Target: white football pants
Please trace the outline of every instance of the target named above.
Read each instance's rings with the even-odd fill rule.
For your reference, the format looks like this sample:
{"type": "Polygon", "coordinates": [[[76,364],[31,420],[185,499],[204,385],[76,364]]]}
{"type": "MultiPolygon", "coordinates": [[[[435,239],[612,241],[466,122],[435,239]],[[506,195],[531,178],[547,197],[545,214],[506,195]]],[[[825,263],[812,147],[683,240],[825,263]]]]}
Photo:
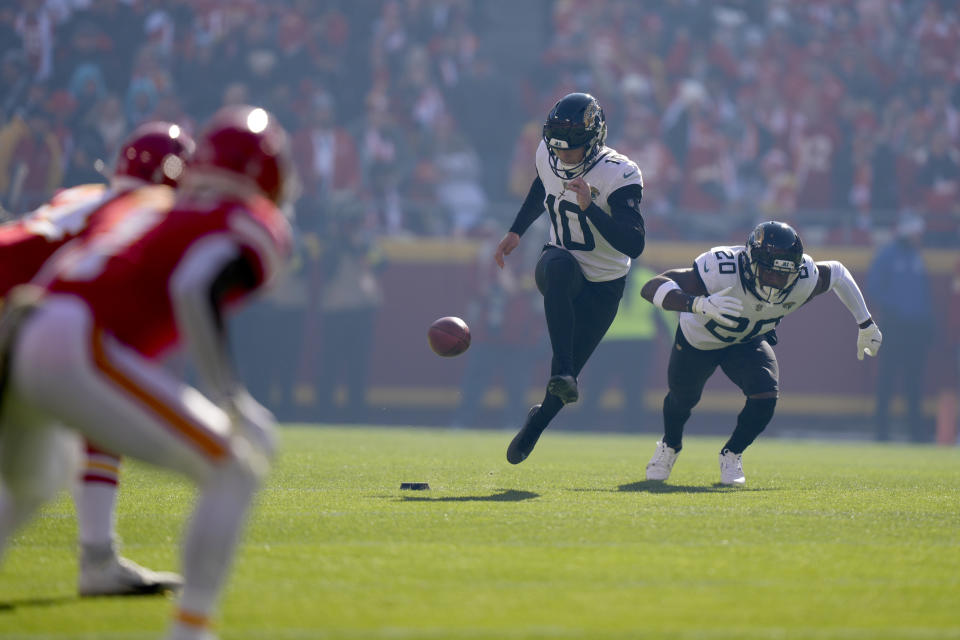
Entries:
{"type": "Polygon", "coordinates": [[[267,468],[267,460],[248,440],[233,432],[227,414],[201,394],[159,366],[94,328],[89,310],[81,301],[68,295],[49,298],[23,322],[13,343],[8,382],[0,417],[0,552],[15,528],[24,523],[39,506],[74,479],[81,456],[81,436],[106,450],[184,473],[198,485],[200,494],[183,541],[182,558],[185,584],[180,600],[180,609],[193,619],[209,617],[227,575],[249,504],[267,468]]]}

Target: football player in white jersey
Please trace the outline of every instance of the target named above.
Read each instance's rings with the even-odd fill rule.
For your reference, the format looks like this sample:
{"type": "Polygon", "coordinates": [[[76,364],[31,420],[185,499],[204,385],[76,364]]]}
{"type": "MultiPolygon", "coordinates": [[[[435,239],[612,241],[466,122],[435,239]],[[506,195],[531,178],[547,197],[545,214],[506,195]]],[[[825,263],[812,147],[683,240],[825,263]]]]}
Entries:
{"type": "Polygon", "coordinates": [[[507,460],[516,465],[529,456],[542,432],[565,403],[577,402],[579,395],[577,376],[615,317],[632,259],[639,256],[645,245],[644,225],[640,210],[643,183],[638,165],[605,145],[607,129],[603,112],[593,95],[573,92],[558,101],[549,113],[543,128],[543,139],[536,152],[537,175],[514,222],[496,249],[494,259],[502,269],[505,257],[518,247],[522,235],[546,208],[550,218],[550,234],[535,270],[535,281],[544,298],[545,315],[553,353],[550,377],[543,402],[530,410],[525,423],[508,447],[507,460]]]}
{"type": "Polygon", "coordinates": [[[857,357],[876,356],[883,338],[853,277],[839,261],[814,262],[803,250],[801,239],[791,226],[774,221],[761,223],[752,231],[745,246],[718,246],[697,257],[692,268],[670,270],[649,280],[642,289],[642,296],[660,308],[680,312],[680,321],[668,367],[668,393],[663,403],[664,435],[646,469],[647,480],[666,481],[681,449],[684,425],[701,396],[705,383],[718,366],[745,393],[746,401],[733,432],[719,454],[722,485],[744,485],[741,455],[772,420],[779,392],[779,368],[772,346],[776,344],[775,328],[783,318],[823,292],[834,291],[858,323],[857,357]]]}

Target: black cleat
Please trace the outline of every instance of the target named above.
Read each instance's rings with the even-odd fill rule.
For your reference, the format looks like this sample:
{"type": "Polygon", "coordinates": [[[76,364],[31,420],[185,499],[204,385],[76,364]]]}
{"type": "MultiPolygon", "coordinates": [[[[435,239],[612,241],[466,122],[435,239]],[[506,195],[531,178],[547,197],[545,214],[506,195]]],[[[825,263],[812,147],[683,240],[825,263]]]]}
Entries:
{"type": "Polygon", "coordinates": [[[532,427],[531,422],[532,418],[540,408],[540,404],[533,406],[530,410],[523,426],[513,439],[508,447],[507,454],[507,460],[512,464],[518,464],[527,458],[534,448],[543,431],[532,427]]]}
{"type": "Polygon", "coordinates": [[[548,392],[558,397],[564,404],[568,404],[577,402],[579,395],[578,387],[576,378],[571,375],[554,375],[549,379],[547,387],[548,392]]]}

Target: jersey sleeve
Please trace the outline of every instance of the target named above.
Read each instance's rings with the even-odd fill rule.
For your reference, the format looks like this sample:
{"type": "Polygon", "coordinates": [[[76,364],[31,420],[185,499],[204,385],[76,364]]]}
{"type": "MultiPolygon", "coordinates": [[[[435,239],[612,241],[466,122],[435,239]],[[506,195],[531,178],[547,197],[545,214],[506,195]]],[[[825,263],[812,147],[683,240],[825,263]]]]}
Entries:
{"type": "Polygon", "coordinates": [[[620,189],[629,185],[634,185],[642,190],[643,186],[642,174],[637,164],[625,156],[613,153],[611,157],[606,158],[600,162],[617,162],[616,172],[611,172],[610,181],[608,185],[609,193],[613,193],[620,189]]]}
{"type": "Polygon", "coordinates": [[[238,210],[231,214],[228,220],[230,232],[240,246],[243,254],[252,266],[258,287],[271,283],[283,270],[292,251],[292,230],[289,224],[278,210],[268,210],[251,215],[247,212],[238,210]]]}

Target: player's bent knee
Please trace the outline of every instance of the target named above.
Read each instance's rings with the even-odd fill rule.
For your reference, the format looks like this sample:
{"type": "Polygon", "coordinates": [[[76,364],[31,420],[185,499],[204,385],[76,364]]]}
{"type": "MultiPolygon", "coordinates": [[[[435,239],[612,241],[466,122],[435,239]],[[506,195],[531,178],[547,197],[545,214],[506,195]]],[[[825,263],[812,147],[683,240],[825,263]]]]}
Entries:
{"type": "Polygon", "coordinates": [[[772,399],[777,400],[779,397],[779,391],[770,391],[761,393],[748,395],[748,399],[772,399]]]}
{"type": "Polygon", "coordinates": [[[267,453],[244,438],[239,438],[234,441],[232,448],[232,454],[228,462],[227,461],[219,472],[230,477],[236,482],[255,490],[263,481],[270,468],[270,459],[267,453]]]}
{"type": "Polygon", "coordinates": [[[214,467],[211,472],[200,484],[200,489],[205,492],[211,492],[218,495],[232,495],[236,499],[246,500],[260,489],[268,468],[264,462],[244,456],[232,456],[214,467]]]}

